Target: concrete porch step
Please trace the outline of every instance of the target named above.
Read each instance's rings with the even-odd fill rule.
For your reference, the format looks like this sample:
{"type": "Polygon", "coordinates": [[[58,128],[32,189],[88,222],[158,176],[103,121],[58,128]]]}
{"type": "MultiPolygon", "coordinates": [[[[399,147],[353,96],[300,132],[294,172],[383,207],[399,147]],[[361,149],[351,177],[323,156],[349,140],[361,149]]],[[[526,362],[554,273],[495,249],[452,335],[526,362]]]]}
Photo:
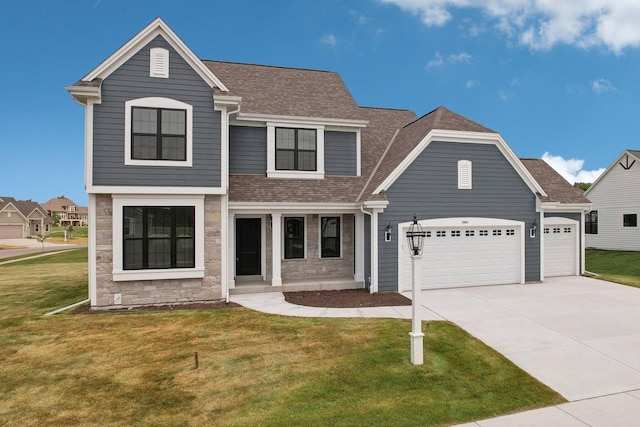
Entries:
{"type": "Polygon", "coordinates": [[[331,279],[313,279],[315,280],[295,281],[289,281],[279,286],[273,286],[268,282],[236,282],[235,288],[229,290],[230,295],[236,295],[254,293],[277,292],[317,291],[322,290],[333,290],[360,289],[364,288],[364,282],[359,282],[351,280],[331,279]]]}

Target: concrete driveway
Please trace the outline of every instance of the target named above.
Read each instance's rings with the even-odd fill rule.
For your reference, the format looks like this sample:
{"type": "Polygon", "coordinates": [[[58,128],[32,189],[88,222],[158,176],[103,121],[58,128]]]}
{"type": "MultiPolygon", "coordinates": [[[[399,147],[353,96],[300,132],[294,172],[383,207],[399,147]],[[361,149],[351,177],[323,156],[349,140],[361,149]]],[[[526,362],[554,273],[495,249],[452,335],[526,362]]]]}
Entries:
{"type": "MultiPolygon", "coordinates": [[[[521,368],[565,397],[569,402],[621,393],[626,397],[640,397],[640,299],[640,289],[582,277],[547,278],[542,284],[495,286],[427,291],[422,292],[423,305],[431,311],[457,324],[507,357],[521,368]]],[[[640,407],[640,401],[636,400],[636,408],[640,407]]]]}

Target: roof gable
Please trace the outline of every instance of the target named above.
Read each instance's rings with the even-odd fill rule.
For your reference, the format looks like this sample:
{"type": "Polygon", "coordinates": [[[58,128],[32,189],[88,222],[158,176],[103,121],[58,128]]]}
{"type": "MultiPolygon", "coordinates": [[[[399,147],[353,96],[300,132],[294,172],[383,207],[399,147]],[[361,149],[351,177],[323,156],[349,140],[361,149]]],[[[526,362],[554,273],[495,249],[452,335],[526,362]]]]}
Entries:
{"type": "Polygon", "coordinates": [[[210,87],[218,89],[223,92],[228,92],[227,88],[217,76],[202,63],[202,62],[187,46],[169,27],[161,18],[157,18],[105,60],[73,86],[87,86],[87,82],[92,82],[97,79],[103,80],[134,55],[156,37],[160,34],[172,47],[200,76],[210,87]]]}
{"type": "Polygon", "coordinates": [[[375,175],[372,179],[365,193],[374,196],[386,191],[424,150],[432,141],[494,144],[522,178],[529,188],[535,193],[545,194],[543,190],[516,156],[499,134],[486,127],[468,119],[443,107],[438,108],[402,128],[379,161],[375,175]]]}
{"type": "Polygon", "coordinates": [[[600,183],[611,170],[619,164],[626,155],[632,156],[632,161],[640,162],[640,150],[631,150],[627,149],[622,152],[607,168],[593,183],[584,193],[588,198],[589,193],[600,183]]]}

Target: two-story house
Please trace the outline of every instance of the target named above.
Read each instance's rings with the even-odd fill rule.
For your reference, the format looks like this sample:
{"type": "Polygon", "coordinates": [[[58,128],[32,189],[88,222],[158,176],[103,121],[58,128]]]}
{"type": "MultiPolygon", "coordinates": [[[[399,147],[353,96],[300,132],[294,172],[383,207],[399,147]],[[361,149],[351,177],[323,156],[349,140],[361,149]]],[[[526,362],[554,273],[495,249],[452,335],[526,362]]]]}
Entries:
{"type": "Polygon", "coordinates": [[[55,214],[57,215],[60,226],[66,227],[70,226],[81,226],[83,227],[88,225],[88,208],[83,206],[79,206],[67,197],[61,196],[62,197],[53,198],[42,205],[51,217],[55,214]]]}
{"type": "Polygon", "coordinates": [[[547,178],[547,170],[535,161],[524,165],[498,133],[441,107],[418,119],[412,111],[358,107],[339,75],[334,72],[201,60],[159,17],[68,90],[85,108],[86,182],[89,199],[89,292],[92,308],[218,300],[233,292],[293,289],[368,288],[371,292],[405,290],[411,281],[404,233],[415,213],[427,231],[422,287],[462,286],[539,281],[552,274],[580,274],[582,246],[581,225],[588,201],[565,186],[547,178]],[[569,253],[564,270],[544,263],[546,241],[569,253]]]}

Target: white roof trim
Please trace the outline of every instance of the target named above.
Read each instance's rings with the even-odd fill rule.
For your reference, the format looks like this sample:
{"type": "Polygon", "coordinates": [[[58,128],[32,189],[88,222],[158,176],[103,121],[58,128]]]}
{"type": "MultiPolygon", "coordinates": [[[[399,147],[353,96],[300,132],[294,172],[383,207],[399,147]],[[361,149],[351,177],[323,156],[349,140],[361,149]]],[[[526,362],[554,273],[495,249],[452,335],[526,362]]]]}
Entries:
{"type": "Polygon", "coordinates": [[[362,128],[366,127],[370,121],[366,120],[337,119],[333,118],[307,117],[274,115],[250,113],[239,113],[235,120],[241,121],[245,120],[250,121],[281,122],[304,125],[330,125],[347,127],[362,128]]]}
{"type": "Polygon", "coordinates": [[[504,140],[499,134],[494,133],[459,131],[432,129],[421,141],[384,181],[374,190],[373,194],[377,194],[388,189],[404,172],[431,142],[436,141],[466,143],[489,144],[495,145],[523,179],[532,192],[547,196],[544,191],[504,140]]]}
{"type": "Polygon", "coordinates": [[[6,206],[0,210],[0,212],[1,212],[5,211],[10,204],[12,206],[14,210],[10,211],[13,212],[17,212],[24,220],[28,221],[28,217],[25,216],[12,202],[8,202],[6,206]]]}
{"type": "Polygon", "coordinates": [[[97,78],[105,79],[120,66],[134,55],[143,47],[157,36],[162,35],[165,39],[200,76],[211,87],[216,87],[225,92],[229,92],[226,87],[202,62],[174,32],[169,27],[161,18],[157,18],[105,60],[96,68],[81,79],[84,81],[91,81],[97,78]]]}
{"type": "Polygon", "coordinates": [[[300,203],[278,202],[229,202],[228,207],[230,211],[240,212],[263,213],[276,213],[293,214],[304,213],[308,214],[329,213],[353,213],[360,210],[360,204],[352,203],[300,203]]]}
{"type": "Polygon", "coordinates": [[[564,212],[573,211],[577,213],[591,210],[592,204],[590,203],[571,203],[549,202],[542,202],[540,206],[544,212],[564,212]]]}
{"type": "Polygon", "coordinates": [[[608,167],[592,184],[584,193],[586,198],[590,192],[601,180],[604,176],[608,174],[608,172],[620,162],[623,156],[629,155],[640,161],[640,159],[628,150],[624,150],[608,167]]]}

